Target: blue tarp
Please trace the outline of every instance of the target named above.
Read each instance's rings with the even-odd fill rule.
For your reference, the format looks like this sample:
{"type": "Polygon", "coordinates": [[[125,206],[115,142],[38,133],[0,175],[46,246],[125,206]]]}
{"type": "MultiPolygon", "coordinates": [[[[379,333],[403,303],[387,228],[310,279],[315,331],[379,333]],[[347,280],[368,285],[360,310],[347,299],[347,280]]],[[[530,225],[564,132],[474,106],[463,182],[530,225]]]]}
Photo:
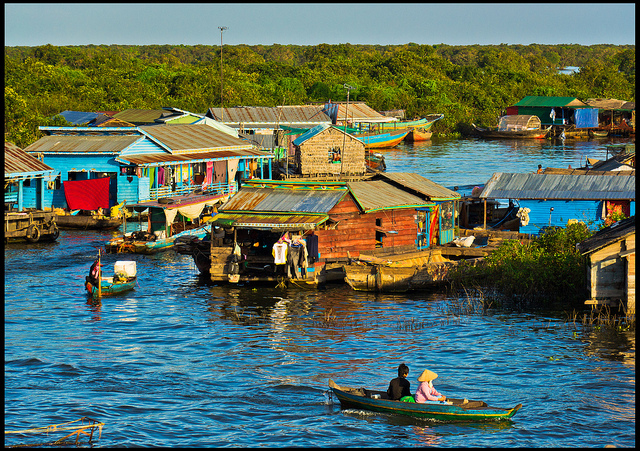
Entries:
{"type": "Polygon", "coordinates": [[[582,108],[575,110],[574,116],[576,128],[591,128],[598,127],[598,108],[582,108]]]}

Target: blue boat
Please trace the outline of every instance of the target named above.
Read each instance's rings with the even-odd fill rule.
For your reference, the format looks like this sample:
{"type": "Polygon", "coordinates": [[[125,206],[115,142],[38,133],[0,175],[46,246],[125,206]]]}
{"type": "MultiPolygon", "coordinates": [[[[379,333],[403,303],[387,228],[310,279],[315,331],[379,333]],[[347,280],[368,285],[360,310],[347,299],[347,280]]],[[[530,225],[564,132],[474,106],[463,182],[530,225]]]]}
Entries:
{"type": "Polygon", "coordinates": [[[174,247],[176,239],[187,236],[203,239],[211,234],[211,223],[204,222],[205,209],[221,201],[224,196],[218,195],[187,195],[168,198],[162,198],[155,201],[150,201],[129,206],[139,213],[148,210],[148,225],[146,231],[142,230],[129,232],[120,237],[108,241],[105,246],[108,253],[133,253],[150,254],[168,250],[174,247]],[[193,225],[195,220],[200,225],[193,225]]]}
{"type": "Polygon", "coordinates": [[[408,134],[412,130],[408,129],[403,130],[387,131],[386,132],[378,133],[353,134],[354,137],[365,144],[365,149],[389,148],[394,147],[402,141],[408,134]]]}
{"type": "Polygon", "coordinates": [[[396,414],[414,417],[431,419],[448,422],[457,421],[493,421],[511,419],[523,405],[519,404],[512,408],[489,407],[486,402],[447,398],[447,402],[428,402],[422,403],[408,402],[389,400],[386,392],[359,388],[351,388],[340,386],[329,378],[329,386],[338,399],[343,409],[352,408],[391,414],[396,414]]]}
{"type": "Polygon", "coordinates": [[[119,261],[114,264],[114,272],[112,276],[104,276],[102,273],[102,266],[99,252],[98,258],[91,267],[89,276],[85,277],[85,288],[88,294],[94,299],[100,299],[101,297],[118,295],[134,289],[137,282],[137,270],[135,261],[119,261]]]}

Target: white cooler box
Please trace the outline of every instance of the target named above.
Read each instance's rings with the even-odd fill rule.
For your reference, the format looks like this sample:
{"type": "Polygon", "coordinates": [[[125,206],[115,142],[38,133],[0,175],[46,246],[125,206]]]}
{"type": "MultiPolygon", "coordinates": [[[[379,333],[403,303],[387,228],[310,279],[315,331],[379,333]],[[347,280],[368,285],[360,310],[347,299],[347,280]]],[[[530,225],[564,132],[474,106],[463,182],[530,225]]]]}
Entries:
{"type": "Polygon", "coordinates": [[[114,274],[126,274],[127,277],[136,277],[136,261],[116,261],[114,267],[114,274]]]}

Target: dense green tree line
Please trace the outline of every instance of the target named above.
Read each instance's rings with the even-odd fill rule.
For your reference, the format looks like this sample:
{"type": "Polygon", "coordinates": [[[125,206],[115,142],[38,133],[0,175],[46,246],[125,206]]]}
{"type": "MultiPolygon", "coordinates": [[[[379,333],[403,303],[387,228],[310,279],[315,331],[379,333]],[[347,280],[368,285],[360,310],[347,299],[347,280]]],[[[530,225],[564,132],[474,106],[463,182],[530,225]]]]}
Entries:
{"type": "Polygon", "coordinates": [[[346,100],[345,83],[351,85],[350,100],[365,102],[376,110],[405,109],[408,119],[434,113],[445,113],[445,118],[434,125],[434,132],[441,134],[460,133],[472,122],[493,125],[506,108],[527,95],[568,96],[580,98],[613,98],[635,101],[635,46],[525,45],[469,46],[423,45],[411,44],[391,46],[350,44],[305,46],[288,45],[224,46],[221,59],[220,46],[151,45],[147,46],[75,46],[5,47],[5,139],[24,148],[39,138],[38,126],[66,124],[57,114],[65,110],[88,111],[175,107],[203,114],[209,107],[291,105],[346,100]],[[564,66],[579,66],[580,72],[571,76],[559,74],[557,69],[564,66]]]}

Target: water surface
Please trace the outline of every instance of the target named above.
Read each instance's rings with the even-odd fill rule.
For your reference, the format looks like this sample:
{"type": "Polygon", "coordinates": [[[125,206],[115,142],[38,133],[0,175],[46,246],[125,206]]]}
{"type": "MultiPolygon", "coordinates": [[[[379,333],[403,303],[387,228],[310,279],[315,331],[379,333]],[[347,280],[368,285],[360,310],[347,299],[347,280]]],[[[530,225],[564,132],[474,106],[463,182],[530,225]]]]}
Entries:
{"type": "MultiPolygon", "coordinates": [[[[401,295],[354,292],[342,284],[315,291],[244,286],[213,286],[202,282],[192,260],[171,251],[151,256],[105,255],[106,269],[123,258],[137,261],[139,285],[133,292],[96,303],[88,301],[83,289],[84,278],[100,246],[117,232],[62,231],[56,243],[5,245],[5,431],[62,423],[85,415],[106,423],[96,447],[306,447],[490,447],[572,447],[635,446],[635,332],[603,332],[567,323],[564,312],[540,314],[486,310],[470,304],[469,299],[441,293],[419,292],[401,295]],[[327,379],[349,386],[385,389],[402,361],[409,364],[412,389],[418,388],[417,376],[427,367],[439,374],[435,387],[447,396],[484,400],[498,407],[524,406],[510,422],[451,424],[343,409],[328,393],[327,379]]],[[[493,172],[533,172],[538,166],[575,167],[584,156],[604,158],[606,150],[598,141],[581,142],[567,147],[549,142],[519,144],[468,140],[435,141],[384,152],[390,172],[417,172],[445,186],[484,183],[493,172]]],[[[31,437],[5,436],[5,445],[34,442],[31,437]]]]}

